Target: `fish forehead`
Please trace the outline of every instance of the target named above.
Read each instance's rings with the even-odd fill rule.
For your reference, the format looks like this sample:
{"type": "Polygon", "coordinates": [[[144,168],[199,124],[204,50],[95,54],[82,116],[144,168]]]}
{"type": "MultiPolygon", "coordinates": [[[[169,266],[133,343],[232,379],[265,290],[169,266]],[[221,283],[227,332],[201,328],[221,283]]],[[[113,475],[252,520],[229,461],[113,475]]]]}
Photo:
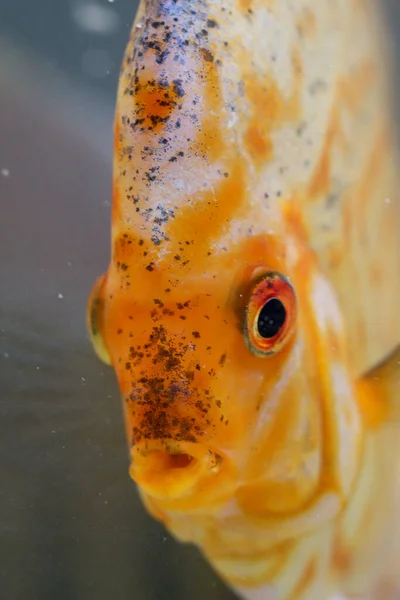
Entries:
{"type": "MultiPolygon", "coordinates": [[[[198,0],[187,5],[181,2],[147,2],[137,18],[122,68],[115,128],[115,216],[144,231],[151,230],[148,225],[153,215],[159,226],[158,243],[163,240],[171,228],[171,219],[179,217],[181,227],[196,220],[200,239],[216,223],[224,222],[227,234],[231,223],[236,227],[243,214],[251,214],[253,227],[265,217],[275,225],[283,199],[292,198],[295,190],[311,178],[330,119],[330,110],[337,82],[337,68],[326,70],[326,61],[332,59],[336,68],[337,56],[343,49],[341,26],[352,8],[337,1],[309,11],[308,2],[206,2],[198,0]],[[317,54],[315,50],[322,36],[326,50],[317,54]],[[206,223],[202,221],[202,211],[207,213],[206,223]]],[[[356,63],[363,50],[351,59],[356,63]]]]}
{"type": "MultiPolygon", "coordinates": [[[[140,232],[155,245],[162,246],[159,253],[172,252],[178,241],[199,245],[220,247],[229,241],[268,229],[280,233],[282,217],[280,208],[283,201],[293,196],[293,183],[308,177],[316,152],[302,136],[301,124],[307,110],[306,83],[322,73],[322,64],[310,59],[306,36],[282,28],[280,10],[273,12],[267,3],[255,3],[253,9],[242,10],[244,5],[231,2],[210,3],[194,2],[189,7],[179,3],[154,3],[147,3],[145,16],[139,15],[126,55],[121,79],[115,129],[116,149],[114,203],[114,230],[122,222],[132,231],[140,232]]],[[[293,27],[307,20],[306,3],[299,3],[293,27]]],[[[313,31],[317,17],[311,13],[309,26],[313,31]]],[[[317,123],[313,128],[322,132],[324,123],[317,123]]],[[[314,141],[323,134],[311,131],[314,141]]]]}

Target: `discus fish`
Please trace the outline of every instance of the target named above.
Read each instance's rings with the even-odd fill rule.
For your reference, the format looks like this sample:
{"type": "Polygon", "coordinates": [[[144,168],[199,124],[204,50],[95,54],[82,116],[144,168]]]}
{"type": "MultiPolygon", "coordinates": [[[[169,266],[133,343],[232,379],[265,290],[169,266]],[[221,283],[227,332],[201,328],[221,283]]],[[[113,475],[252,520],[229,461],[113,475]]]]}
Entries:
{"type": "Polygon", "coordinates": [[[399,467],[400,341],[400,225],[398,153],[393,133],[389,59],[378,1],[363,0],[141,0],[121,69],[115,123],[111,261],[107,272],[95,283],[89,303],[88,326],[97,355],[115,369],[122,396],[131,463],[130,472],[150,513],[180,540],[195,543],[230,587],[247,600],[326,600],[336,594],[380,599],[394,596],[400,577],[399,467]]]}

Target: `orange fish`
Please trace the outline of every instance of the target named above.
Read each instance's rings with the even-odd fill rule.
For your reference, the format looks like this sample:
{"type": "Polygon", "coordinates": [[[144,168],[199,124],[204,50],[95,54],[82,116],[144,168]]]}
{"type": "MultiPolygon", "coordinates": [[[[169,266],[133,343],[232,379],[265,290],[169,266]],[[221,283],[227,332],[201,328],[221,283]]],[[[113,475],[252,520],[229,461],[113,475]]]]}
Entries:
{"type": "Polygon", "coordinates": [[[393,132],[388,58],[381,16],[375,0],[142,0],[123,61],[116,109],[111,261],[107,272],[94,285],[88,308],[89,328],[97,355],[115,368],[122,396],[133,477],[148,510],[181,541],[195,543],[226,582],[246,600],[325,600],[337,594],[372,599],[393,598],[400,580],[400,445],[400,348],[400,247],[399,160],[393,132]]]}

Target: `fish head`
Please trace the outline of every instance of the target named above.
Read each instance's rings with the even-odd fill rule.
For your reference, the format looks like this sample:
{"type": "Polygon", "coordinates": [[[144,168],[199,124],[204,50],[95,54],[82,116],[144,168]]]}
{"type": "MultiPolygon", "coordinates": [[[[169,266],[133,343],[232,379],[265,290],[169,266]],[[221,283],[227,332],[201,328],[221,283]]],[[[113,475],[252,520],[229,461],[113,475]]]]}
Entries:
{"type": "MultiPolygon", "coordinates": [[[[236,97],[232,87],[237,74],[221,77],[210,38],[218,28],[197,3],[154,2],[147,5],[155,14],[139,15],[121,73],[115,128],[115,145],[112,256],[108,271],[94,286],[89,306],[89,327],[98,355],[115,368],[123,400],[127,437],[132,459],[130,473],[159,519],[169,511],[207,512],[232,501],[248,515],[264,518],[294,514],[322,496],[330,497],[330,517],[344,505],[357,470],[361,431],[360,417],[347,364],[345,338],[335,294],[309,246],[301,216],[290,209],[296,202],[271,201],[240,142],[247,100],[241,86],[236,97]]],[[[269,143],[256,146],[269,156],[269,143]]]]}

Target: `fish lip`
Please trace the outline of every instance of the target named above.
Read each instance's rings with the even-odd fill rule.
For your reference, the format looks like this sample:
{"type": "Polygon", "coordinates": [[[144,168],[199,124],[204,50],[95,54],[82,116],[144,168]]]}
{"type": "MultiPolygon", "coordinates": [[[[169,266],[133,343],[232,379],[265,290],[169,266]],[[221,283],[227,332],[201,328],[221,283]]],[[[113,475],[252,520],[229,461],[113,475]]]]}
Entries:
{"type": "Polygon", "coordinates": [[[223,460],[222,456],[206,446],[193,442],[184,442],[160,439],[142,442],[134,446],[131,450],[131,458],[130,475],[143,491],[154,498],[165,499],[172,499],[190,495],[195,489],[198,483],[205,477],[217,474],[222,466],[223,460]]]}

